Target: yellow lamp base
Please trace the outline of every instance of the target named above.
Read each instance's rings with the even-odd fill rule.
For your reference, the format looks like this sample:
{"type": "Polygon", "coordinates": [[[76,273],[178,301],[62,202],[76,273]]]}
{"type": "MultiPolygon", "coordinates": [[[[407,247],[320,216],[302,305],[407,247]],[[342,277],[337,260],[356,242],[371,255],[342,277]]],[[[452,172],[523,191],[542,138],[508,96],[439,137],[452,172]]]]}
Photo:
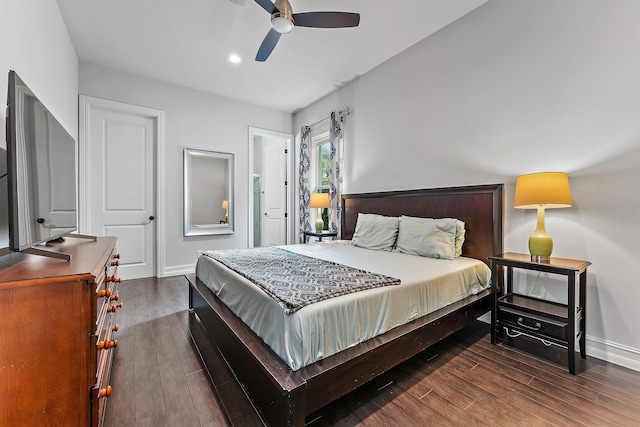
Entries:
{"type": "Polygon", "coordinates": [[[549,262],[553,247],[553,242],[550,236],[540,236],[535,234],[529,237],[529,249],[531,256],[531,260],[535,262],[549,262]]]}
{"type": "Polygon", "coordinates": [[[553,239],[547,234],[544,221],[544,207],[538,207],[537,214],[537,224],[536,229],[529,239],[529,249],[532,261],[537,262],[548,262],[553,249],[553,239]]]}

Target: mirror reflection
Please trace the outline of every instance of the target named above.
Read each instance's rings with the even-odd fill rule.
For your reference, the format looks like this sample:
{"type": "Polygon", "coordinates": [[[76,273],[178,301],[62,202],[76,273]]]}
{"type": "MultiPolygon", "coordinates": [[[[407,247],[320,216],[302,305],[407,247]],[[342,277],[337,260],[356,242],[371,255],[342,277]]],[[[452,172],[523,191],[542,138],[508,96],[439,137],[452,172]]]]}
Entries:
{"type": "Polygon", "coordinates": [[[230,234],[234,233],[233,220],[233,166],[234,154],[185,148],[184,153],[184,236],[190,236],[224,234],[230,234]]]}

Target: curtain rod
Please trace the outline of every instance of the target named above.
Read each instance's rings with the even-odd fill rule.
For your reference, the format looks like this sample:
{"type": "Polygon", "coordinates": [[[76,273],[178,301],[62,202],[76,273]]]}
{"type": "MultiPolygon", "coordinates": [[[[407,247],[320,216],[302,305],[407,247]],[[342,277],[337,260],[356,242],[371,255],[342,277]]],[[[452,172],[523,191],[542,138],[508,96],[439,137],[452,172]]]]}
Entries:
{"type": "MultiPolygon", "coordinates": [[[[350,107],[346,107],[343,109],[338,111],[339,114],[347,116],[350,115],[351,111],[350,112],[350,107]]],[[[327,117],[309,125],[307,126],[311,127],[315,126],[321,123],[330,119],[330,117],[327,117]]]]}

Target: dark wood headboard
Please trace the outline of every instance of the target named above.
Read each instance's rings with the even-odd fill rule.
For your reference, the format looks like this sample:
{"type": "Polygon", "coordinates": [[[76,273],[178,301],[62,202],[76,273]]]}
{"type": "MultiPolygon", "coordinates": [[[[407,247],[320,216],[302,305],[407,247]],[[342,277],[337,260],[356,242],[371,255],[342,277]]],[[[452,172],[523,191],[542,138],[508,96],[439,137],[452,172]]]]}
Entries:
{"type": "Polygon", "coordinates": [[[351,239],[355,230],[358,213],[366,213],[390,216],[399,216],[403,215],[430,218],[456,218],[465,222],[466,226],[465,242],[463,248],[463,256],[475,258],[489,264],[489,257],[503,252],[503,184],[486,185],[415,190],[352,194],[342,195],[342,239],[351,239]]]}

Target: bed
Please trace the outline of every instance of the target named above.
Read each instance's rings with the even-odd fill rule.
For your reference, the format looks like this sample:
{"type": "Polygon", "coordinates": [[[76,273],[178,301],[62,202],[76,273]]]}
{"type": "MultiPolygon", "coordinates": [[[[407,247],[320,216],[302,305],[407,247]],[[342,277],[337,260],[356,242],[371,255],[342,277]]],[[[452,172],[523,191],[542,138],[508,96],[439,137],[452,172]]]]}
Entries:
{"type": "MultiPolygon", "coordinates": [[[[207,369],[211,369],[213,362],[206,349],[212,345],[220,351],[262,418],[269,425],[303,426],[306,416],[427,348],[473,321],[490,309],[490,292],[485,290],[443,307],[379,335],[295,370],[273,351],[243,322],[195,275],[189,275],[189,326],[192,339],[207,369]]],[[[343,239],[352,239],[359,213],[393,216],[407,215],[416,217],[457,218],[465,222],[466,230],[463,257],[474,258],[488,264],[490,255],[502,252],[502,221],[503,199],[502,184],[476,186],[344,195],[342,199],[343,216],[342,221],[343,239]]]]}

